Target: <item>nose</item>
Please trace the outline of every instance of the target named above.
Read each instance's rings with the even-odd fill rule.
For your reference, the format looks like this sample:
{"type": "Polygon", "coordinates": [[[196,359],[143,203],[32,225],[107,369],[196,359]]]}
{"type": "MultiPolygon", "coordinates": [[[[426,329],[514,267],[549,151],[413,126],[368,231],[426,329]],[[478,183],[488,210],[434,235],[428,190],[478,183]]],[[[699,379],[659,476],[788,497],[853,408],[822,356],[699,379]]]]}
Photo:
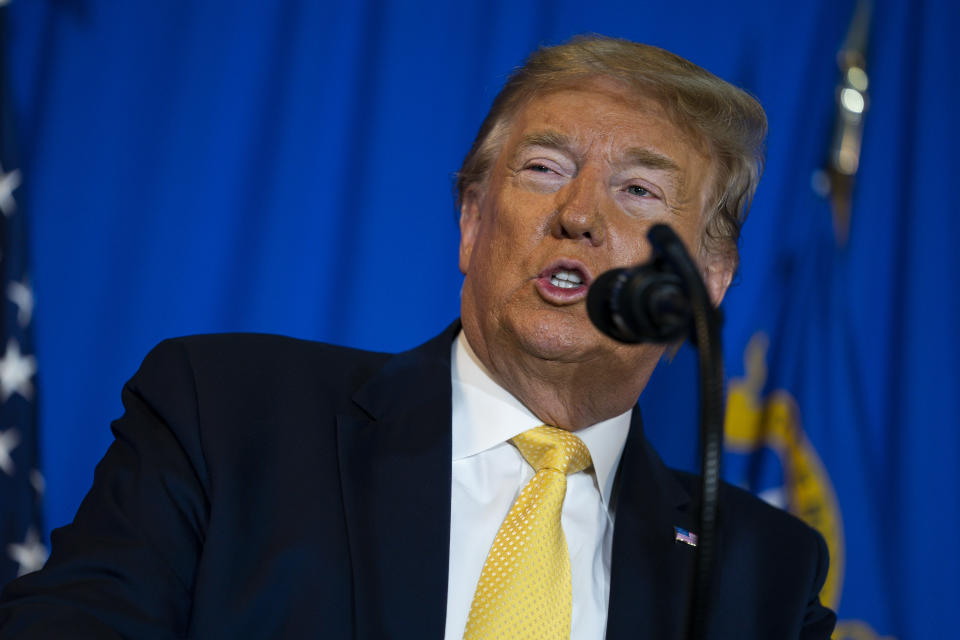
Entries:
{"type": "Polygon", "coordinates": [[[603,244],[606,234],[606,224],[601,209],[604,196],[604,186],[600,177],[583,170],[557,193],[558,197],[556,214],[551,226],[551,234],[558,239],[587,240],[593,247],[603,244]]]}

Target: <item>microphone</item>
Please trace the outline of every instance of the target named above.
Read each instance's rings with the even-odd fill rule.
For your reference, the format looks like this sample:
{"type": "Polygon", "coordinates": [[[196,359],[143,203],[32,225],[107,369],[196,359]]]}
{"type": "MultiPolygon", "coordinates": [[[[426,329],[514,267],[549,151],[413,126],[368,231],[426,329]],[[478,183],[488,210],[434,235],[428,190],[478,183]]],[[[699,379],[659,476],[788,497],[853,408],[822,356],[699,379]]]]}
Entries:
{"type": "Polygon", "coordinates": [[[687,628],[685,638],[696,640],[705,638],[712,570],[716,555],[715,544],[721,456],[723,441],[723,377],[720,326],[723,317],[713,306],[696,264],[687,252],[678,236],[667,225],[656,224],[647,235],[653,248],[653,257],[648,263],[628,268],[615,269],[601,274],[591,286],[587,298],[587,310],[590,319],[599,330],[616,340],[628,343],[652,342],[657,343],[672,342],[688,336],[697,348],[699,356],[701,460],[702,480],[699,522],[700,528],[687,628]]]}
{"type": "Polygon", "coordinates": [[[601,332],[618,341],[631,344],[647,342],[658,343],[671,343],[688,336],[692,326],[692,313],[690,300],[681,277],[662,257],[657,256],[649,263],[633,267],[614,269],[606,272],[597,278],[590,288],[587,298],[587,312],[592,322],[601,332]]]}

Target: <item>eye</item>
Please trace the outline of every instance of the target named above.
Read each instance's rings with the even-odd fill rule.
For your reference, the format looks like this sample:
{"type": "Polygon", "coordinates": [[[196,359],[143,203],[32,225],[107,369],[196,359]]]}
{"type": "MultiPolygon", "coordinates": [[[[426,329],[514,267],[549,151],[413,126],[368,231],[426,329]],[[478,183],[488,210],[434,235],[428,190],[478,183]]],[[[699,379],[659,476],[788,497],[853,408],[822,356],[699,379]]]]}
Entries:
{"type": "Polygon", "coordinates": [[[649,190],[644,187],[640,185],[631,185],[627,188],[627,192],[633,195],[640,197],[645,197],[653,195],[649,190]]]}
{"type": "Polygon", "coordinates": [[[553,171],[552,169],[543,164],[537,163],[533,163],[526,166],[525,169],[539,173],[549,173],[553,171]]]}
{"type": "Polygon", "coordinates": [[[565,158],[553,152],[549,153],[538,151],[534,154],[526,154],[518,163],[515,168],[511,170],[518,180],[518,184],[535,192],[546,193],[553,193],[563,186],[575,172],[575,166],[565,158]]]}

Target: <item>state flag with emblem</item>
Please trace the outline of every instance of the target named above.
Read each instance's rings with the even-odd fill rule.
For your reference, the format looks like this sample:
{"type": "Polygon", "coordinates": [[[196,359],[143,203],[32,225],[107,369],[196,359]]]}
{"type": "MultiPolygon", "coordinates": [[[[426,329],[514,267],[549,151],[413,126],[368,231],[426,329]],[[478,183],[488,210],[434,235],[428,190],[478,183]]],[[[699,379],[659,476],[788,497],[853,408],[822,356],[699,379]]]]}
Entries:
{"type": "MultiPolygon", "coordinates": [[[[43,543],[42,512],[43,478],[39,470],[36,379],[37,365],[32,337],[33,296],[28,269],[27,219],[21,188],[23,177],[16,154],[15,128],[5,73],[0,78],[0,213],[0,366],[0,587],[18,576],[41,568],[48,555],[43,543]]],[[[0,71],[5,72],[7,60],[1,59],[0,71]]],[[[0,8],[0,21],[4,19],[5,9],[0,8]]],[[[0,33],[5,33],[4,25],[0,22],[0,33]]]]}

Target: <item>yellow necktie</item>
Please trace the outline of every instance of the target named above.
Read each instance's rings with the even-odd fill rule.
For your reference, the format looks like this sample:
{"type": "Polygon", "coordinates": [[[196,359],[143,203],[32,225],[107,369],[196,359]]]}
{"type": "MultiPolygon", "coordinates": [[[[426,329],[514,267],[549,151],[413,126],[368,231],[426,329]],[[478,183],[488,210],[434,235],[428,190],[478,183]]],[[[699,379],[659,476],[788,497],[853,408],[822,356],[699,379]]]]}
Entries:
{"type": "Polygon", "coordinates": [[[561,526],[561,511],[566,489],[566,475],[584,470],[592,464],[589,452],[581,440],[570,432],[550,426],[539,426],[510,440],[536,472],[512,506],[496,536],[485,562],[472,603],[464,635],[465,640],[492,638],[519,639],[569,639],[572,605],[570,563],[566,541],[561,526]]]}

